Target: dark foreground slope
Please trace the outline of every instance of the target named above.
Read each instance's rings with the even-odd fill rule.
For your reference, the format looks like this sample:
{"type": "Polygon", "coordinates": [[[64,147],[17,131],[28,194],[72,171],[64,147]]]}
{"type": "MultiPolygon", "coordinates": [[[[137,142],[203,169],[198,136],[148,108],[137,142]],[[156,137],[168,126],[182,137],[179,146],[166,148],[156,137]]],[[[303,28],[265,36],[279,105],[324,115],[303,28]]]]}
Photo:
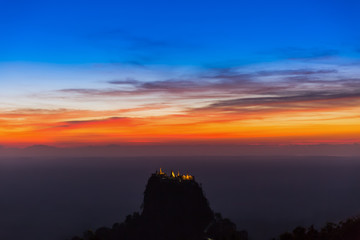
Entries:
{"type": "Polygon", "coordinates": [[[151,176],[148,181],[144,194],[144,198],[141,214],[137,213],[128,216],[122,224],[115,223],[112,228],[101,227],[94,232],[90,231],[85,232],[82,238],[78,237],[71,238],[74,240],[141,240],[145,239],[150,240],[201,240],[205,239],[238,240],[247,240],[247,233],[244,231],[240,232],[236,230],[236,226],[228,219],[223,219],[220,214],[214,214],[210,207],[208,202],[204,195],[201,187],[192,176],[188,175],[172,174],[168,176],[160,170],[151,176]]]}
{"type": "Polygon", "coordinates": [[[291,233],[287,232],[280,235],[279,240],[360,240],[360,217],[353,217],[341,222],[337,224],[331,223],[327,223],[321,230],[317,230],[312,226],[306,229],[306,228],[300,226],[294,229],[291,233]]]}

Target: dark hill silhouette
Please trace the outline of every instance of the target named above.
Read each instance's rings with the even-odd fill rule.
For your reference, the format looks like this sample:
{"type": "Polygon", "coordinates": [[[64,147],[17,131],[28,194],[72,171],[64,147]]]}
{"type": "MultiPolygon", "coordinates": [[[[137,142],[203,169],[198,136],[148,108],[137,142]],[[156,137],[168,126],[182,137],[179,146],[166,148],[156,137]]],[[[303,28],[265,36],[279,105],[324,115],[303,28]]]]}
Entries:
{"type": "Polygon", "coordinates": [[[228,219],[223,219],[220,214],[214,214],[209,205],[208,201],[204,195],[201,187],[195,180],[193,176],[176,174],[172,171],[170,177],[161,171],[151,175],[148,181],[144,194],[144,200],[142,206],[142,214],[136,212],[132,215],[127,216],[125,221],[121,224],[117,223],[111,228],[101,227],[94,232],[90,231],[85,232],[82,238],[78,237],[71,238],[73,240],[178,240],[201,240],[205,239],[224,240],[247,240],[247,232],[243,231],[237,231],[235,224],[228,219]]]}
{"type": "Polygon", "coordinates": [[[360,217],[353,217],[341,222],[337,224],[331,223],[327,223],[321,230],[317,230],[312,226],[306,229],[306,228],[300,226],[296,228],[291,232],[286,232],[280,235],[278,239],[281,240],[360,240],[360,217]]]}

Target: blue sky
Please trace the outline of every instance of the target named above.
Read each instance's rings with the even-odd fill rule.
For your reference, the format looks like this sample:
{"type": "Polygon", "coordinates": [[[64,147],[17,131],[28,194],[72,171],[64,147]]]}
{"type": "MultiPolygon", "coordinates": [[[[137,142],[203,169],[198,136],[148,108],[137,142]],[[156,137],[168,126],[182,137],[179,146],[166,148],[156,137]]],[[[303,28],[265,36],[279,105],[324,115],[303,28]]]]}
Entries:
{"type": "Polygon", "coordinates": [[[280,142],[308,143],[317,142],[359,142],[360,80],[360,56],[359,1],[127,1],[11,1],[1,1],[0,14],[0,134],[5,144],[17,144],[25,138],[29,141],[23,144],[46,143],[65,143],[69,141],[86,141],[99,133],[100,142],[143,141],[175,141],[179,138],[205,140],[209,138],[257,143],[270,142],[278,136],[280,142]],[[181,131],[185,136],[171,136],[167,133],[181,131]],[[185,129],[177,129],[183,124],[187,125],[185,129]],[[119,130],[114,132],[113,125],[119,130]],[[159,139],[153,139],[159,133],[159,139]]]}
{"type": "MultiPolygon", "coordinates": [[[[55,109],[59,108],[78,107],[72,99],[67,103],[69,96],[61,96],[62,89],[93,89],[106,92],[127,86],[109,84],[109,81],[131,79],[142,82],[183,80],[196,82],[203,81],[203,75],[211,75],[214,69],[243,73],[260,71],[305,70],[322,70],[335,69],[339,73],[327,74],[332,80],[356,77],[360,54],[360,35],[358,11],[360,3],[354,1],[172,1],[3,1],[0,11],[0,27],[2,35],[0,39],[0,98],[3,108],[9,109],[38,107],[55,109]]],[[[96,97],[97,104],[86,102],[81,106],[88,108],[110,108],[107,99],[101,101],[96,97]]],[[[281,79],[281,75],[272,79],[281,79]]]]}
{"type": "Polygon", "coordinates": [[[360,6],[359,1],[30,1],[3,1],[0,16],[2,37],[0,41],[0,62],[27,62],[65,64],[105,63],[183,65],[221,67],[263,62],[270,62],[286,59],[329,57],[337,56],[359,58],[360,35],[358,11],[360,6]]]}

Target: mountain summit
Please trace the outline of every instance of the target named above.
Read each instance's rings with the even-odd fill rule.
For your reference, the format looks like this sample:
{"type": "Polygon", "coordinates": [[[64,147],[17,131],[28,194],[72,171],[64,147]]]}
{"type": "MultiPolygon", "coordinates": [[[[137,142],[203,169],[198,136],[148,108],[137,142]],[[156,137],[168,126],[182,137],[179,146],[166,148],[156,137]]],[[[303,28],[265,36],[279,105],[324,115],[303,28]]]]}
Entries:
{"type": "Polygon", "coordinates": [[[112,228],[100,228],[94,232],[88,231],[84,233],[83,238],[75,237],[71,240],[178,240],[201,240],[205,239],[224,240],[247,240],[247,233],[244,231],[240,232],[236,230],[236,226],[228,219],[223,219],[220,214],[216,214],[212,211],[200,185],[195,181],[195,177],[188,174],[182,175],[178,172],[176,175],[172,170],[169,176],[160,167],[160,170],[151,175],[148,181],[144,194],[144,200],[142,206],[142,214],[136,213],[127,217],[124,223],[118,224],[114,224],[112,228]]]}

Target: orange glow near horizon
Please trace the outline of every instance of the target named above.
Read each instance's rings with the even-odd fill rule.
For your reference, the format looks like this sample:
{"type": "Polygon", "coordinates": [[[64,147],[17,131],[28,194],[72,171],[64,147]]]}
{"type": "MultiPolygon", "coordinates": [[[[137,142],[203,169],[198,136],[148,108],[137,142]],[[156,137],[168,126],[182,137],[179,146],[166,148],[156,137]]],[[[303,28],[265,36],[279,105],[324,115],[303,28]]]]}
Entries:
{"type": "Polygon", "coordinates": [[[122,68],[117,65],[112,66],[73,66],[75,68],[48,68],[40,65],[31,79],[27,80],[27,73],[31,75],[33,66],[21,72],[21,65],[10,69],[10,73],[22,73],[21,76],[5,79],[0,92],[0,146],[28,146],[40,144],[56,146],[100,145],[115,144],[195,144],[200,143],[223,144],[317,144],[321,143],[342,144],[360,143],[360,67],[339,60],[340,63],[311,61],[286,61],[225,68],[183,68],[179,66],[149,66],[145,68],[135,66],[122,68]],[[96,79],[90,77],[89,73],[95,74],[96,79]],[[52,80],[46,76],[57,77],[52,80]],[[76,75],[75,67],[79,69],[76,75]],[[74,76],[80,77],[74,80],[74,76]]]}
{"type": "Polygon", "coordinates": [[[0,114],[0,144],[7,146],[28,146],[38,144],[58,146],[63,146],[75,144],[80,145],[86,145],[121,144],[125,143],[136,144],[163,143],[192,143],[201,142],[224,143],[269,144],[298,144],[331,143],[335,144],[348,143],[360,143],[360,106],[339,108],[287,110],[257,111],[246,113],[208,111],[186,112],[178,114],[148,117],[119,117],[115,111],[103,111],[99,112],[93,111],[70,110],[48,111],[26,111],[14,113],[0,114]]]}

